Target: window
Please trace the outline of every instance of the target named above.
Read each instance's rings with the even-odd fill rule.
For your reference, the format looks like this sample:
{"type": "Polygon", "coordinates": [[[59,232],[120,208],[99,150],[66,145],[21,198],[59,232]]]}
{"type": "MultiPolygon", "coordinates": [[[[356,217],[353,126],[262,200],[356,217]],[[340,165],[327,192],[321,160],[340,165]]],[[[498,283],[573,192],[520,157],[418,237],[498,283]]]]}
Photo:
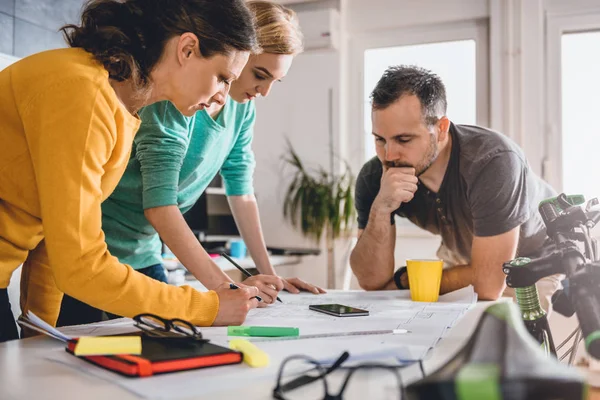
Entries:
{"type": "Polygon", "coordinates": [[[562,119],[561,129],[562,135],[562,176],[563,190],[568,194],[581,193],[588,198],[600,196],[600,129],[595,121],[600,105],[598,98],[600,91],[600,31],[593,32],[573,33],[564,33],[561,39],[562,55],[561,53],[562,119]]]}
{"type": "Polygon", "coordinates": [[[546,138],[544,177],[559,191],[569,194],[583,194],[587,199],[600,196],[600,129],[594,121],[598,113],[600,86],[600,54],[597,50],[600,46],[600,10],[585,12],[581,11],[550,14],[547,21],[546,54],[546,70],[547,94],[546,116],[548,123],[546,138]]]}
{"type": "Polygon", "coordinates": [[[364,116],[365,160],[375,156],[375,146],[371,130],[371,113],[370,94],[383,73],[388,67],[401,64],[416,65],[430,70],[439,76],[445,84],[448,103],[447,115],[456,123],[476,125],[477,96],[476,91],[476,40],[462,40],[455,41],[369,49],[364,52],[364,116]]]}

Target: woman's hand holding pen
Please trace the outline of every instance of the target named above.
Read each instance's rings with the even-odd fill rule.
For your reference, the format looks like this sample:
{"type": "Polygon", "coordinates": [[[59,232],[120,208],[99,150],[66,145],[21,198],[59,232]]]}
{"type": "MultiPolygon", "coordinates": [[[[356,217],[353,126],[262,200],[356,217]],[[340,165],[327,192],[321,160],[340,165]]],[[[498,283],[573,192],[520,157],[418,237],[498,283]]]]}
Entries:
{"type": "Polygon", "coordinates": [[[259,289],[253,286],[249,286],[238,284],[239,287],[236,291],[231,289],[230,283],[224,283],[214,290],[219,297],[219,309],[216,317],[213,323],[214,326],[239,325],[243,324],[250,309],[256,308],[259,303],[256,297],[259,295],[259,289]]]}
{"type": "Polygon", "coordinates": [[[260,291],[259,296],[264,300],[257,305],[260,307],[264,307],[275,302],[278,294],[282,290],[284,286],[282,279],[277,276],[260,274],[249,277],[243,281],[243,284],[257,287],[260,291]]]}

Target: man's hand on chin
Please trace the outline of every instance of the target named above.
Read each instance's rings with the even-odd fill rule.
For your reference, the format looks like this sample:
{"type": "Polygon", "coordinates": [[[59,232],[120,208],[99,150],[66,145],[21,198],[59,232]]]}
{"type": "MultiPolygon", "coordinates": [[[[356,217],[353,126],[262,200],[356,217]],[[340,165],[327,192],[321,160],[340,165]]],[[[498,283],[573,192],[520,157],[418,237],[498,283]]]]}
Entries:
{"type": "Polygon", "coordinates": [[[372,207],[382,214],[390,214],[400,207],[401,204],[411,201],[417,189],[418,178],[416,177],[414,168],[404,167],[385,168],[385,166],[382,174],[380,190],[373,203],[372,207]]]}

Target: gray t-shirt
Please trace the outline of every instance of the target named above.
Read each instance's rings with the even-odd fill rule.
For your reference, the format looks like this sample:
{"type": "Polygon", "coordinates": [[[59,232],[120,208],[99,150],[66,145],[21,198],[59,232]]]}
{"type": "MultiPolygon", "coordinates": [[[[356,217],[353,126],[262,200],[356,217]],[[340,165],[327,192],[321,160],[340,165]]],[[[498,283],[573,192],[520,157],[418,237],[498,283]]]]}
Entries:
{"type": "MultiPolygon", "coordinates": [[[[535,257],[545,253],[551,245],[537,207],[541,200],[555,196],[556,192],[530,169],[522,150],[510,139],[496,132],[481,127],[451,124],[452,148],[448,166],[441,187],[437,193],[430,190],[420,181],[414,197],[410,202],[403,204],[393,213],[409,220],[419,227],[432,233],[441,235],[442,243],[438,256],[451,265],[470,264],[473,236],[483,237],[499,235],[520,225],[520,239],[517,255],[535,257]]],[[[380,189],[382,166],[379,158],[375,157],[363,166],[357,178],[355,194],[359,228],[364,229],[367,225],[371,206],[380,189]]]]}

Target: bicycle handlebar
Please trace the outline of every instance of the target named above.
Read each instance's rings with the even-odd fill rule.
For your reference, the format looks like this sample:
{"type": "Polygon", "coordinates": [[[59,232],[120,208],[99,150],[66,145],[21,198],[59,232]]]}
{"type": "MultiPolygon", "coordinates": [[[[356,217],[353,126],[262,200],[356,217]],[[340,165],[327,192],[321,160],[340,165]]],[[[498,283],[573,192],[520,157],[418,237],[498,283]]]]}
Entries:
{"type": "Polygon", "coordinates": [[[506,284],[511,287],[526,287],[534,284],[543,277],[559,273],[565,274],[569,283],[569,289],[565,291],[569,300],[578,318],[588,353],[596,359],[600,359],[600,293],[593,289],[598,287],[598,281],[593,276],[600,276],[597,269],[600,265],[590,263],[572,240],[590,243],[591,239],[586,228],[591,228],[600,221],[600,211],[594,210],[583,211],[579,206],[583,201],[582,196],[566,196],[562,194],[557,197],[543,201],[539,207],[539,211],[546,226],[548,234],[558,247],[556,251],[545,257],[534,259],[519,258],[503,265],[503,270],[507,275],[506,284]],[[582,228],[582,232],[576,232],[574,228],[582,228]]]}

